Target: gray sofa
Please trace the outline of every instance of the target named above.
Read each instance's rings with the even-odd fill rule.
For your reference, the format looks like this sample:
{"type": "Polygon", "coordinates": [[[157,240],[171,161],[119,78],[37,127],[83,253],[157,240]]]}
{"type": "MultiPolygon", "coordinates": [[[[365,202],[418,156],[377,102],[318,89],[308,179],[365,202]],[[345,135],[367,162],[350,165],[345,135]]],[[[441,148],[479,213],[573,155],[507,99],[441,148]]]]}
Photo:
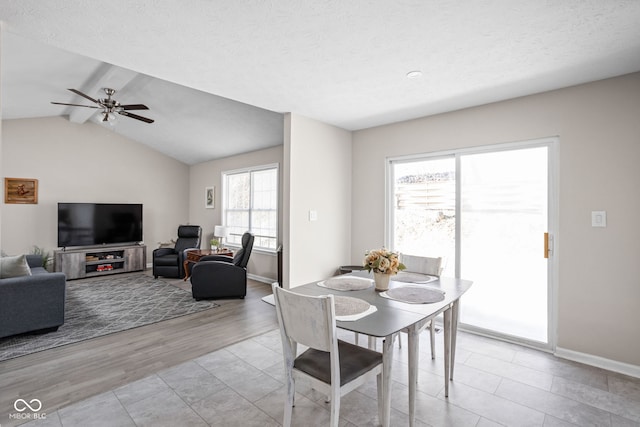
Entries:
{"type": "Polygon", "coordinates": [[[54,331],[64,323],[66,280],[64,273],[49,273],[42,266],[42,257],[38,255],[27,255],[26,259],[33,275],[0,279],[0,338],[27,332],[42,333],[54,331]]]}

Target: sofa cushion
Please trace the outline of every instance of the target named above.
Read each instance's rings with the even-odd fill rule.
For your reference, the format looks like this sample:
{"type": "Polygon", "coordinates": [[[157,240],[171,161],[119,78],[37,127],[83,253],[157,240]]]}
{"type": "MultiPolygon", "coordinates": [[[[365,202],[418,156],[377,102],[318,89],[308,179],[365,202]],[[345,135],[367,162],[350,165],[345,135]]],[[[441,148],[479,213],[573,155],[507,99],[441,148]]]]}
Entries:
{"type": "Polygon", "coordinates": [[[42,267],[30,267],[31,271],[31,275],[34,275],[49,274],[49,271],[42,267]]]}
{"type": "Polygon", "coordinates": [[[0,258],[0,279],[31,275],[31,271],[26,259],[26,255],[21,255],[17,256],[5,257],[0,258]]]}

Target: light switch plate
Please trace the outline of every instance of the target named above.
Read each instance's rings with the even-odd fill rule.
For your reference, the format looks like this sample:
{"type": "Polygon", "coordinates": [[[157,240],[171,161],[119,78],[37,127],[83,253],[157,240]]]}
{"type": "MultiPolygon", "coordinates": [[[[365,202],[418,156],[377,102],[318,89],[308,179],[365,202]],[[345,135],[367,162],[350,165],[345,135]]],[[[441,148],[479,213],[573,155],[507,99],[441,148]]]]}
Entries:
{"type": "Polygon", "coordinates": [[[591,215],[592,219],[592,227],[606,227],[606,211],[592,211],[591,215]]]}
{"type": "Polygon", "coordinates": [[[318,217],[317,211],[315,210],[310,210],[309,213],[309,221],[317,221],[318,217]]]}

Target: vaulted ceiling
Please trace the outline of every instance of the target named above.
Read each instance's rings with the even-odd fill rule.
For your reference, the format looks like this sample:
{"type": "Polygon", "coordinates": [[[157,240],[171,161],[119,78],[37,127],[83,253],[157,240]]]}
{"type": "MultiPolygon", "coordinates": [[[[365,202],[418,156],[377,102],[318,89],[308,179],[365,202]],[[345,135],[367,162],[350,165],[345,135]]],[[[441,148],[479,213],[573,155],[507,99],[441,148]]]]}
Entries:
{"type": "Polygon", "coordinates": [[[350,130],[355,130],[483,104],[640,71],[640,2],[631,0],[482,0],[473,2],[421,0],[372,1],[358,0],[191,1],[149,0],[98,2],[87,0],[1,0],[0,17],[2,24],[2,117],[8,119],[63,115],[77,123],[96,119],[90,114],[96,110],[52,105],[50,101],[81,103],[88,101],[66,90],[73,87],[98,99],[102,87],[113,87],[120,103],[145,103],[151,110],[135,112],[154,119],[153,125],[122,117],[110,129],[186,163],[192,164],[280,144],[283,138],[282,113],[293,112],[350,130]],[[410,71],[421,71],[420,77],[407,78],[410,71]]]}

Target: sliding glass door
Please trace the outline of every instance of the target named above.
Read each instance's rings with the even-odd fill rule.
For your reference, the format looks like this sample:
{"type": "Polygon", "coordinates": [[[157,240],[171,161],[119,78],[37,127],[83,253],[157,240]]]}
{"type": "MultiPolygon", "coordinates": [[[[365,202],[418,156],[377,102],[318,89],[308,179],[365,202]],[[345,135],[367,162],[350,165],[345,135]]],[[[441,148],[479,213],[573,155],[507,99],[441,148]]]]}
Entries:
{"type": "Polygon", "coordinates": [[[474,284],[462,301],[461,322],[471,329],[533,343],[548,344],[550,310],[548,261],[544,256],[544,233],[549,231],[550,148],[553,141],[506,145],[449,153],[445,155],[393,159],[389,162],[390,192],[388,224],[390,247],[404,253],[426,256],[442,256],[445,260],[444,275],[473,280],[474,284]]]}
{"type": "Polygon", "coordinates": [[[461,254],[460,277],[471,278],[475,284],[465,297],[461,318],[462,323],[508,335],[546,343],[548,326],[548,301],[547,262],[543,254],[544,233],[548,230],[547,223],[548,216],[547,201],[548,152],[547,147],[532,148],[464,155],[460,155],[460,250],[461,254]]]}

